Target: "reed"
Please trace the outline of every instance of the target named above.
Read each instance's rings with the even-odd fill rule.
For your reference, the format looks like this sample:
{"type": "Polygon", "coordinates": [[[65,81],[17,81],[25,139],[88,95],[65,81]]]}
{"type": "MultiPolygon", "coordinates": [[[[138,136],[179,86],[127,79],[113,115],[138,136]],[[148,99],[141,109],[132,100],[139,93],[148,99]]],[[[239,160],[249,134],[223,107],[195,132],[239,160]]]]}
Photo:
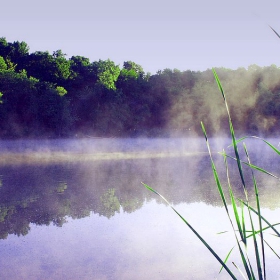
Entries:
{"type": "MultiPolygon", "coordinates": [[[[201,121],[201,127],[205,138],[215,182],[225,210],[231,225],[232,230],[234,234],[236,243],[242,263],[243,267],[239,267],[233,262],[233,266],[237,269],[238,275],[240,275],[245,279],[266,279],[266,260],[265,249],[272,250],[279,259],[278,255],[264,239],[264,230],[272,229],[277,236],[280,237],[279,233],[275,227],[280,224],[271,224],[263,216],[261,212],[261,202],[260,202],[257,182],[254,174],[255,170],[261,172],[279,179],[278,177],[267,171],[251,163],[249,153],[244,142],[243,147],[246,157],[246,161],[240,160],[239,144],[244,141],[247,137],[236,139],[233,125],[225,93],[216,71],[212,69],[215,80],[222,95],[226,109],[228,117],[229,128],[232,142],[231,147],[234,152],[234,156],[229,156],[224,150],[220,153],[223,157],[227,176],[227,187],[229,191],[230,199],[230,204],[226,198],[224,188],[221,183],[215,164],[208,139],[206,129],[201,121]],[[243,189],[245,200],[236,197],[232,188],[229,173],[228,160],[235,160],[237,165],[241,182],[243,189]],[[248,197],[248,189],[244,177],[243,164],[250,167],[255,196],[256,210],[251,206],[252,204],[248,197]],[[248,239],[253,238],[254,260],[250,259],[247,253],[248,249],[248,239]],[[253,222],[253,215],[257,215],[257,222],[253,222]],[[245,219],[244,211],[247,211],[249,218],[245,219]],[[230,206],[233,210],[233,214],[230,214],[230,206]],[[255,271],[251,266],[255,263],[255,271]],[[241,208],[241,213],[238,209],[241,208]]],[[[146,184],[142,183],[148,190],[160,196],[173,210],[181,219],[193,232],[221,265],[221,271],[225,269],[232,279],[238,279],[235,273],[227,264],[233,249],[233,247],[223,261],[215,251],[184,217],[158,192],[146,184]]],[[[262,141],[267,145],[280,156],[280,151],[270,143],[264,139],[255,136],[251,136],[262,141]]]]}

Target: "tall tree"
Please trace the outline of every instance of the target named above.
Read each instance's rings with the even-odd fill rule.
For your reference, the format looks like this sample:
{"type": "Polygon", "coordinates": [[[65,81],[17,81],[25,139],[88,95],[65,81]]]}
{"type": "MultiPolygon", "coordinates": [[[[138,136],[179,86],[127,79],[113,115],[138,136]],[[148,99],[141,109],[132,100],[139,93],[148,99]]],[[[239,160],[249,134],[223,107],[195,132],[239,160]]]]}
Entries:
{"type": "Polygon", "coordinates": [[[0,58],[0,71],[3,70],[7,70],[7,65],[3,57],[1,55],[0,58]]]}
{"type": "Polygon", "coordinates": [[[9,54],[8,43],[5,37],[1,37],[0,40],[0,55],[4,57],[5,58],[7,58],[8,52],[9,54]]]}
{"type": "Polygon", "coordinates": [[[61,52],[60,50],[50,55],[49,52],[42,52],[40,51],[32,53],[26,58],[25,63],[25,69],[27,70],[28,74],[43,81],[48,82],[55,83],[60,85],[64,83],[70,75],[70,63],[61,52]]]}
{"type": "Polygon", "coordinates": [[[98,83],[108,89],[110,89],[115,90],[116,88],[115,82],[116,82],[120,73],[120,69],[118,65],[115,65],[115,63],[109,59],[107,60],[99,60],[99,61],[92,64],[95,69],[97,73],[98,81],[98,83]]]}

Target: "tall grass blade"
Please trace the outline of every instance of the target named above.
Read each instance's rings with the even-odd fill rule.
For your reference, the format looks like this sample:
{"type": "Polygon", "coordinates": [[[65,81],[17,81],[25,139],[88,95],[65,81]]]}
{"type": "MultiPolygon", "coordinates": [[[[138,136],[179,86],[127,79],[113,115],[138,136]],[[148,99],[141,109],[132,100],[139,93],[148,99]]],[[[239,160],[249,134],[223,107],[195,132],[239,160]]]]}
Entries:
{"type": "Polygon", "coordinates": [[[222,94],[226,108],[227,111],[229,124],[232,141],[232,146],[233,144],[235,154],[237,161],[238,168],[240,176],[244,190],[246,187],[244,177],[240,160],[236,139],[232,122],[228,106],[225,94],[218,76],[214,68],[212,70],[217,84],[222,94]]]}
{"type": "MultiPolygon", "coordinates": [[[[260,215],[261,219],[275,232],[278,237],[280,237],[280,234],[272,224],[267,221],[269,220],[265,219],[262,215],[260,215]]],[[[251,210],[253,212],[257,215],[259,215],[257,210],[256,210],[252,207],[250,206],[244,201],[240,199],[238,199],[238,200],[251,210]]],[[[279,223],[275,224],[275,225],[279,225],[277,224],[279,223]]]]}
{"type": "MultiPolygon", "coordinates": [[[[238,234],[234,227],[233,221],[229,212],[228,206],[224,192],[212,155],[206,131],[202,121],[201,124],[202,130],[204,135],[211,163],[211,167],[218,191],[224,206],[233,230],[234,235],[237,243],[241,259],[247,275],[248,279],[252,280],[256,279],[250,260],[247,254],[247,239],[253,237],[258,276],[259,280],[266,279],[266,269],[264,243],[270,248],[280,260],[280,257],[264,239],[263,232],[270,228],[275,232],[277,237],[280,237],[280,233],[276,230],[275,226],[280,224],[280,223],[271,225],[261,214],[259,195],[258,188],[254,173],[254,169],[280,180],[278,177],[262,168],[251,164],[247,148],[245,144],[243,144],[247,158],[247,162],[242,161],[239,156],[238,145],[240,142],[247,138],[254,138],[262,140],[265,143],[275,152],[280,156],[280,151],[273,145],[267,141],[257,136],[248,136],[236,139],[232,121],[224,90],[215,69],[212,69],[216,82],[224,100],[224,102],[227,112],[232,145],[235,155],[235,157],[228,155],[223,151],[222,153],[226,167],[228,183],[228,187],[235,220],[241,240],[240,242],[237,237],[238,234]],[[227,158],[230,158],[236,161],[246,200],[236,199],[230,183],[229,171],[227,162],[227,158]],[[257,210],[250,206],[242,166],[244,164],[249,166],[251,170],[254,187],[255,196],[257,205],[257,210]],[[247,230],[244,213],[244,206],[246,206],[248,211],[251,226],[251,230],[247,230]],[[255,230],[255,226],[251,214],[253,211],[258,217],[259,230],[255,230]],[[260,255],[256,236],[260,234],[261,244],[261,255],[260,255]],[[237,201],[241,202],[241,219],[238,212],[237,201]],[[243,242],[245,248],[244,253],[241,247],[243,242]],[[263,227],[263,221],[269,226],[263,227]]],[[[211,253],[222,266],[219,272],[220,273],[224,268],[232,279],[237,279],[235,276],[226,264],[234,248],[231,249],[223,261],[205,240],[169,202],[162,195],[152,188],[144,183],[142,183],[148,190],[161,197],[190,229],[211,253]]],[[[233,264],[239,271],[245,280],[245,276],[237,265],[233,261],[233,264]]],[[[270,27],[280,39],[280,35],[270,26],[270,27]]]]}
{"type": "Polygon", "coordinates": [[[219,232],[216,234],[221,234],[228,233],[228,231],[222,231],[224,232],[219,232]]]}
{"type": "MultiPolygon", "coordinates": [[[[269,248],[276,256],[276,257],[280,259],[280,257],[275,251],[267,242],[264,238],[263,240],[264,242],[269,248]]],[[[262,230],[264,231],[271,228],[271,227],[268,226],[268,227],[263,228],[262,230]]],[[[247,239],[253,236],[253,233],[249,235],[248,234],[247,239]]],[[[258,231],[253,232],[256,234],[256,235],[260,233],[259,229],[258,231]]],[[[278,224],[275,224],[272,226],[279,225],[280,223],[276,223],[278,224]]],[[[277,237],[276,234],[275,236],[277,237]]]]}
{"type": "MultiPolygon", "coordinates": [[[[224,157],[224,161],[226,168],[227,179],[228,181],[228,186],[230,194],[232,201],[233,209],[236,214],[235,216],[236,220],[236,224],[240,226],[239,227],[238,231],[241,237],[241,240],[245,246],[246,248],[246,233],[245,226],[241,228],[239,220],[239,218],[235,201],[235,199],[232,199],[233,197],[233,193],[230,181],[228,164],[227,161],[227,157],[224,157]]],[[[245,258],[244,254],[242,250],[239,242],[237,238],[236,232],[232,223],[230,216],[229,217],[230,221],[232,225],[232,227],[234,231],[235,238],[238,245],[239,252],[247,275],[248,277],[248,279],[254,279],[253,271],[249,260],[247,256],[248,264],[245,258]]]]}
{"type": "MultiPolygon", "coordinates": [[[[271,229],[271,226],[265,226],[267,227],[263,227],[262,230],[263,232],[269,229],[271,229]]],[[[251,237],[252,237],[253,234],[250,234],[246,236],[247,238],[247,239],[251,237]]],[[[260,230],[255,230],[255,234],[259,234],[260,232],[260,230]]],[[[274,226],[280,225],[280,223],[276,223],[276,224],[271,225],[274,226]]],[[[279,237],[275,234],[272,234],[276,237],[279,237]]],[[[249,232],[253,232],[251,231],[247,231],[247,233],[249,232]]]]}
{"type": "Polygon", "coordinates": [[[273,29],[269,24],[269,26],[272,30],[278,37],[279,39],[280,37],[280,35],[274,30],[276,29],[273,29]]]}
{"type": "Polygon", "coordinates": [[[233,208],[234,212],[235,219],[237,224],[238,229],[241,239],[245,246],[247,245],[246,239],[246,235],[243,234],[243,230],[240,220],[236,204],[234,196],[232,191],[230,188],[230,195],[233,208]]]}
{"type": "Polygon", "coordinates": [[[237,140],[237,144],[238,143],[244,140],[244,139],[251,138],[259,139],[260,140],[267,144],[267,145],[279,155],[280,155],[280,152],[276,147],[266,140],[260,137],[254,136],[246,136],[244,137],[243,137],[237,140]]]}
{"type": "MultiPolygon", "coordinates": [[[[245,276],[239,267],[233,262],[232,261],[233,264],[240,273],[242,277],[246,280],[246,277],[245,276]]],[[[251,280],[251,279],[250,278],[250,280],[251,280]]]]}
{"type": "MultiPolygon", "coordinates": [[[[262,227],[261,212],[259,197],[258,189],[256,179],[254,175],[253,169],[251,169],[251,171],[254,187],[255,195],[257,204],[258,216],[259,227],[260,231],[261,245],[262,253],[263,267],[263,271],[264,279],[266,279],[266,270],[265,259],[264,242],[263,231],[262,227]]],[[[247,158],[249,164],[251,163],[247,148],[244,142],[244,148],[247,158]]],[[[262,272],[259,257],[259,255],[256,256],[258,257],[257,260],[259,276],[261,272],[262,272]]],[[[253,231],[254,243],[255,241],[255,232],[253,231]]]]}
{"type": "Polygon", "coordinates": [[[255,279],[254,273],[248,257],[247,255],[247,261],[246,259],[242,249],[238,240],[237,239],[236,235],[235,235],[239,250],[242,261],[247,275],[248,279],[255,279]]]}
{"type": "MultiPolygon", "coordinates": [[[[203,122],[201,122],[202,131],[203,131],[210,158],[212,169],[216,183],[217,187],[224,205],[226,211],[234,233],[238,247],[242,261],[248,277],[250,280],[252,277],[253,273],[250,267],[247,262],[243,251],[238,241],[238,239],[235,232],[234,227],[228,208],[224,194],[218,175],[215,165],[213,160],[211,151],[207,135],[203,122]]],[[[229,181],[229,185],[230,187],[230,183],[229,181]]],[[[227,170],[228,172],[228,167],[227,170]]]]}
{"type": "Polygon", "coordinates": [[[214,76],[214,77],[219,88],[221,92],[224,99],[225,102],[226,100],[226,99],[223,88],[220,81],[218,76],[215,70],[213,69],[212,69],[214,76]]]}
{"type": "MultiPolygon", "coordinates": [[[[244,177],[240,158],[239,155],[236,139],[231,117],[226,98],[225,94],[218,76],[214,68],[212,70],[217,84],[222,94],[227,112],[230,131],[232,140],[232,144],[233,146],[236,159],[239,172],[240,178],[242,182],[243,189],[248,205],[248,196],[244,177]]],[[[255,278],[249,259],[248,260],[248,264],[244,257],[243,252],[238,242],[243,263],[245,267],[247,275],[249,279],[253,279],[255,278]],[[249,268],[248,266],[249,263],[249,268]]],[[[235,212],[235,216],[237,217],[236,214],[235,212]]],[[[249,213],[250,215],[250,210],[249,213]]]]}
{"type": "Polygon", "coordinates": [[[223,190],[220,182],[216,168],[213,160],[211,151],[208,139],[205,128],[203,124],[203,122],[201,122],[202,131],[203,131],[205,139],[206,139],[206,143],[208,150],[209,155],[210,157],[211,165],[213,173],[218,190],[220,195],[223,202],[223,204],[227,212],[227,213],[229,217],[229,214],[227,204],[223,190]]]}
{"type": "Polygon", "coordinates": [[[242,225],[242,230],[245,241],[247,239],[246,236],[246,226],[244,212],[244,207],[242,203],[241,206],[241,211],[242,225]]]}
{"type": "MultiPolygon", "coordinates": [[[[234,248],[233,246],[227,255],[224,261],[222,262],[226,263],[228,261],[229,257],[232,252],[234,248]]],[[[219,275],[223,269],[223,266],[222,266],[219,272],[219,275]]]]}
{"type": "Polygon", "coordinates": [[[256,280],[252,267],[250,261],[248,261],[249,263],[250,269],[252,273],[252,274],[251,278],[248,279],[256,280]]]}
{"type": "Polygon", "coordinates": [[[279,259],[280,259],[280,257],[275,251],[266,241],[265,239],[264,241],[266,244],[279,259]]]}
{"type": "MultiPolygon", "coordinates": [[[[269,172],[264,169],[252,164],[248,163],[249,162],[240,161],[241,163],[246,165],[249,166],[249,167],[259,171],[268,175],[275,178],[276,179],[280,180],[280,178],[273,174],[269,172]]],[[[227,157],[237,161],[237,159],[229,155],[222,153],[221,154],[227,157]]]]}
{"type": "Polygon", "coordinates": [[[232,272],[228,267],[221,259],[216,253],[210,246],[199,234],[186,220],[167,200],[166,198],[149,186],[142,182],[143,185],[149,190],[161,197],[172,209],[182,220],[194,233],[204,245],[212,254],[220,263],[232,278],[237,280],[237,279],[232,272]]]}
{"type": "Polygon", "coordinates": [[[252,229],[253,243],[254,241],[255,254],[257,266],[258,272],[259,280],[262,280],[263,278],[262,272],[261,263],[258,247],[257,240],[256,241],[256,236],[253,223],[251,216],[250,215],[250,220],[252,229]]]}

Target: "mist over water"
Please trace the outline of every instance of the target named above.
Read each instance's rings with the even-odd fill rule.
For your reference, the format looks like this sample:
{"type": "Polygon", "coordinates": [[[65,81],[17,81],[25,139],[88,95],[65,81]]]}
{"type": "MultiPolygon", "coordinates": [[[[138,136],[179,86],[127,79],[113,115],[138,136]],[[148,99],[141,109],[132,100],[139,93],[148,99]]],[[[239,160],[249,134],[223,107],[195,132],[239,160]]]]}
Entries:
{"type": "MultiPolygon", "coordinates": [[[[279,91],[280,87],[279,82],[279,68],[275,65],[262,68],[256,65],[252,65],[247,68],[249,69],[241,68],[234,70],[223,68],[216,69],[226,95],[234,127],[238,136],[250,135],[254,135],[270,137],[272,135],[279,135],[279,91]]],[[[173,94],[171,100],[171,106],[166,110],[167,118],[167,133],[174,136],[178,135],[193,136],[202,136],[201,132],[200,121],[202,121],[205,125],[208,135],[224,137],[229,137],[228,120],[227,114],[222,96],[218,89],[211,70],[210,69],[203,72],[194,74],[192,79],[193,84],[184,89],[178,90],[177,94],[173,94]]]]}
{"type": "MultiPolygon", "coordinates": [[[[215,185],[204,139],[142,139],[99,139],[31,141],[1,141],[0,156],[0,246],[1,253],[0,262],[1,269],[0,274],[1,279],[148,279],[162,279],[162,274],[169,278],[183,279],[187,274],[190,279],[202,279],[218,277],[219,265],[188,229],[160,199],[140,184],[144,182],[163,194],[174,206],[180,210],[196,229],[208,237],[209,242],[218,250],[222,257],[226,255],[233,243],[230,234],[218,239],[216,233],[227,229],[228,225],[221,201],[215,185]]],[[[280,193],[278,180],[261,173],[256,173],[259,186],[261,204],[264,210],[265,217],[273,222],[278,222],[280,193]]],[[[245,141],[253,164],[260,166],[279,176],[279,159],[262,142],[252,139],[245,141]]],[[[228,151],[229,139],[209,139],[213,154],[222,183],[226,189],[226,179],[222,155],[216,153],[224,148],[228,151]]],[[[229,161],[232,185],[239,197],[243,197],[238,172],[233,161],[229,161]]],[[[253,200],[253,189],[250,183],[250,172],[245,178],[249,186],[249,197],[253,200]]],[[[269,272],[272,279],[276,279],[280,272],[275,268],[269,272]]],[[[269,263],[276,267],[273,256],[268,253],[269,263]]],[[[268,139],[277,147],[279,139],[268,139]]],[[[225,272],[219,279],[227,279],[225,272]]],[[[240,145],[241,156],[244,157],[242,150],[240,145]]],[[[275,248],[280,248],[276,241],[275,248]]]]}

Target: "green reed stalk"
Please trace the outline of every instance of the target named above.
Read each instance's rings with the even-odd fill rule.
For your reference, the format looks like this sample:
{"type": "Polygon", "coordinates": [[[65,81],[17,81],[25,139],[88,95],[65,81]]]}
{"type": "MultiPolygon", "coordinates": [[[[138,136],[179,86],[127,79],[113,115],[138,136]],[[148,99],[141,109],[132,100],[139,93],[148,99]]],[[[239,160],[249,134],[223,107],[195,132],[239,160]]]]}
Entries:
{"type": "MultiPolygon", "coordinates": [[[[241,247],[235,232],[233,223],[230,215],[229,212],[226,200],[224,194],[222,186],[220,182],[218,174],[215,166],[210,147],[206,131],[204,126],[202,122],[201,123],[202,128],[206,141],[206,143],[208,150],[211,162],[212,169],[216,184],[222,200],[225,209],[233,230],[238,247],[243,264],[249,279],[254,279],[254,275],[249,262],[246,260],[247,256],[245,258],[245,255],[241,247]]],[[[228,175],[229,188],[231,201],[233,206],[235,220],[237,225],[238,225],[239,233],[242,240],[246,247],[246,236],[243,232],[239,216],[236,205],[234,196],[230,185],[229,177],[228,175]]],[[[227,168],[226,158],[224,158],[225,160],[226,166],[227,168]]],[[[228,168],[227,170],[227,176],[228,174],[228,168]]]]}
{"type": "MultiPolygon", "coordinates": [[[[230,113],[225,94],[222,86],[218,76],[215,70],[216,69],[212,69],[216,82],[221,92],[227,112],[229,125],[232,141],[232,145],[234,149],[238,169],[242,184],[247,204],[249,205],[248,195],[242,167],[238,149],[234,130],[230,113]]],[[[234,197],[231,187],[230,189],[230,195],[233,207],[235,217],[239,232],[242,240],[245,246],[247,245],[246,240],[246,234],[245,237],[241,226],[234,197]]],[[[258,248],[254,232],[254,226],[252,221],[250,208],[247,208],[250,219],[254,242],[257,263],[259,280],[263,280],[262,271],[260,265],[259,257],[258,248]]],[[[254,278],[253,272],[251,268],[250,262],[244,261],[244,257],[242,252],[240,251],[241,256],[245,270],[249,279],[254,278]],[[250,271],[248,268],[249,265],[250,271]]]]}
{"type": "MultiPolygon", "coordinates": [[[[216,185],[234,233],[235,238],[243,265],[246,272],[247,279],[253,280],[256,279],[250,260],[247,254],[247,239],[252,236],[254,247],[258,278],[260,280],[266,279],[266,266],[265,259],[264,242],[274,252],[276,256],[280,258],[277,254],[264,239],[263,234],[264,231],[270,228],[275,232],[278,237],[280,236],[279,232],[275,228],[275,226],[280,224],[270,224],[261,214],[261,210],[258,189],[253,170],[254,169],[279,179],[278,177],[267,171],[255,165],[251,164],[248,151],[244,143],[244,148],[247,158],[247,162],[242,161],[240,158],[237,144],[249,136],[237,140],[235,134],[229,109],[224,91],[216,71],[213,68],[213,73],[217,84],[222,94],[227,112],[230,132],[231,133],[232,145],[235,155],[235,157],[227,155],[224,151],[220,154],[224,155],[224,160],[228,182],[228,186],[232,207],[233,207],[234,219],[238,229],[235,230],[233,221],[229,212],[228,205],[218,174],[212,155],[205,127],[201,121],[202,130],[205,138],[211,163],[212,170],[216,185]],[[228,166],[227,161],[228,158],[232,159],[236,161],[245,197],[245,201],[235,198],[233,190],[231,186],[228,166]],[[249,202],[246,184],[243,173],[242,164],[245,164],[250,167],[252,175],[257,206],[257,210],[251,207],[249,202]],[[247,235],[246,224],[244,214],[244,205],[248,211],[251,228],[251,234],[247,235]],[[254,225],[251,213],[255,213],[258,217],[259,230],[256,230],[254,225]],[[260,254],[256,237],[260,233],[261,245],[261,254],[260,254]],[[241,217],[238,212],[237,200],[241,203],[241,217]],[[262,220],[269,226],[264,228],[262,224],[262,220]],[[241,241],[238,240],[237,236],[237,232],[240,234],[241,241]],[[242,249],[240,243],[244,244],[245,252],[242,249]]],[[[201,236],[173,206],[158,192],[146,184],[142,183],[147,189],[160,196],[173,210],[194,233],[222,266],[221,270],[225,269],[232,279],[237,279],[235,276],[226,264],[233,249],[233,247],[228,254],[223,262],[217,254],[201,236]]],[[[264,139],[252,136],[255,138],[260,139],[263,141],[280,156],[280,151],[275,147],[264,139]]],[[[242,276],[242,277],[246,279],[240,268],[233,262],[233,264],[238,270],[242,276]]]]}
{"type": "Polygon", "coordinates": [[[204,245],[212,254],[220,263],[222,266],[229,274],[232,278],[237,280],[237,279],[228,267],[217,254],[210,246],[201,236],[187,221],[172,205],[168,202],[168,200],[155,190],[146,184],[142,182],[143,185],[149,190],[161,197],[172,209],[182,220],[194,233],[200,240],[204,245]]]}
{"type": "Polygon", "coordinates": [[[243,137],[237,140],[237,144],[238,143],[244,140],[244,139],[251,138],[258,139],[262,141],[268,145],[271,149],[279,155],[280,155],[280,151],[273,145],[271,143],[260,137],[254,136],[246,136],[244,137],[243,137]]]}
{"type": "MultiPolygon", "coordinates": [[[[253,208],[247,204],[247,203],[240,199],[238,199],[239,201],[247,207],[250,208],[251,211],[259,216],[260,216],[260,217],[269,227],[267,228],[270,228],[275,232],[277,237],[280,237],[280,233],[276,230],[275,226],[280,224],[280,223],[275,224],[273,225],[268,222],[267,219],[266,219],[261,215],[259,215],[258,211],[253,208]]],[[[265,227],[263,230],[266,229],[265,227]]]]}
{"type": "MultiPolygon", "coordinates": [[[[259,197],[258,189],[256,179],[252,168],[251,167],[251,172],[253,181],[255,194],[256,198],[258,213],[258,219],[260,232],[261,242],[263,270],[264,279],[266,279],[266,271],[265,258],[264,243],[263,230],[261,216],[261,211],[259,197]]],[[[258,268],[258,272],[260,276],[261,271],[260,258],[258,257],[259,255],[257,245],[256,246],[257,243],[255,239],[255,231],[253,230],[253,235],[256,253],[258,268]]],[[[250,163],[250,158],[245,143],[244,144],[244,148],[247,158],[249,165],[250,163]]],[[[252,221],[251,216],[250,214],[251,224],[253,224],[252,221]]],[[[253,225],[252,228],[253,229],[253,225]]]]}

